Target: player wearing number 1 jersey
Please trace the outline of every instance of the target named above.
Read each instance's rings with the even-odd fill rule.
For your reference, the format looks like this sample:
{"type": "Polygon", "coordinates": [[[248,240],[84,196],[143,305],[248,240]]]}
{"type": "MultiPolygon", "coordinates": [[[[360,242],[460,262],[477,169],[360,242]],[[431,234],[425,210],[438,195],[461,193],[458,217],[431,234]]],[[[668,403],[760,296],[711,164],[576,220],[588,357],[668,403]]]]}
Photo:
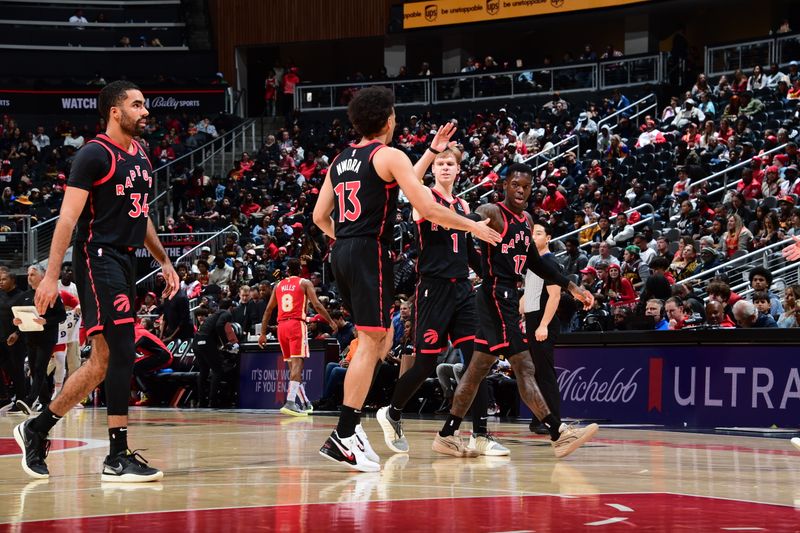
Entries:
{"type": "Polygon", "coordinates": [[[73,264],[83,320],[92,344],[91,359],[66,381],[60,393],[38,417],[25,421],[14,429],[14,438],[23,450],[22,467],[27,474],[36,478],[50,477],[45,460],[49,446],[47,435],[56,422],[101,382],[105,380],[110,446],[110,452],[103,464],[101,479],[107,482],[140,482],[161,480],[163,472],[147,465],[140,455],[128,449],[127,438],[128,397],[135,355],[134,340],[134,251],[144,245],[161,265],[166,282],[164,297],[173,297],[179,287],[179,280],[148,216],[148,203],[152,198],[154,174],[146,153],[135,138],[143,132],[148,114],[143,94],[133,83],[117,81],[104,86],[98,97],[98,108],[109,128],[79,150],[73,162],[50,250],[47,273],[36,290],[35,303],[40,315],[56,301],[58,280],[63,259],[76,225],[77,230],[73,248],[73,264]]]}
{"type": "Polygon", "coordinates": [[[305,358],[309,357],[307,329],[306,324],[306,310],[309,303],[328,323],[335,333],[338,327],[317,297],[312,283],[307,279],[299,277],[301,266],[299,259],[293,258],[287,262],[288,277],[275,284],[263,317],[259,345],[263,348],[266,342],[266,331],[269,319],[277,306],[278,338],[284,360],[289,366],[290,371],[288,391],[285,404],[281,409],[281,413],[291,416],[306,416],[311,409],[302,381],[302,374],[305,358]]]}
{"type": "MultiPolygon", "coordinates": [[[[395,128],[394,97],[389,89],[378,87],[369,87],[358,92],[348,105],[348,116],[362,138],[338,155],[331,164],[314,210],[314,221],[327,236],[336,240],[331,253],[332,268],[343,304],[353,318],[358,330],[358,346],[348,368],[344,385],[344,400],[337,427],[319,451],[323,457],[361,471],[376,471],[380,469],[379,459],[372,449],[360,424],[360,411],[370,387],[375,367],[384,354],[380,352],[390,324],[389,312],[393,299],[393,276],[390,248],[399,186],[422,217],[439,225],[469,232],[481,240],[499,242],[499,233],[488,228],[488,221],[476,222],[437,204],[429,191],[419,181],[408,157],[401,151],[385,146],[392,140],[395,128]]],[[[434,151],[444,150],[454,127],[449,124],[439,129],[431,145],[434,151]]],[[[422,158],[418,164],[430,165],[431,158],[422,158]]]]}

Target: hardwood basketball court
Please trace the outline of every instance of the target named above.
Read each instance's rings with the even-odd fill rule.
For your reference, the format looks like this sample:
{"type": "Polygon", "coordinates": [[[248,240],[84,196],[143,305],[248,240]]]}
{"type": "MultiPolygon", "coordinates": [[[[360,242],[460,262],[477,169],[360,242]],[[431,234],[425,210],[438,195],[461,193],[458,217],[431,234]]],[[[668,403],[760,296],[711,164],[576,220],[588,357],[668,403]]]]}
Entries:
{"type": "Polygon", "coordinates": [[[49,480],[33,481],[21,471],[19,449],[11,436],[12,427],[23,419],[18,416],[0,416],[0,457],[3,504],[0,508],[0,531],[279,531],[628,531],[635,530],[668,531],[693,528],[699,531],[800,531],[800,453],[790,446],[788,434],[773,438],[612,427],[602,427],[595,441],[563,461],[554,460],[547,438],[531,434],[524,423],[492,423],[489,428],[511,449],[511,458],[458,459],[435,455],[429,446],[440,421],[407,419],[404,426],[411,446],[410,456],[392,455],[385,445],[374,417],[363,423],[384,466],[380,473],[366,474],[343,470],[316,453],[337,419],[322,415],[290,419],[274,412],[150,409],[131,410],[131,441],[153,465],[165,471],[164,482],[138,485],[101,484],[99,473],[107,447],[104,410],[87,409],[72,412],[53,430],[49,480]]]}

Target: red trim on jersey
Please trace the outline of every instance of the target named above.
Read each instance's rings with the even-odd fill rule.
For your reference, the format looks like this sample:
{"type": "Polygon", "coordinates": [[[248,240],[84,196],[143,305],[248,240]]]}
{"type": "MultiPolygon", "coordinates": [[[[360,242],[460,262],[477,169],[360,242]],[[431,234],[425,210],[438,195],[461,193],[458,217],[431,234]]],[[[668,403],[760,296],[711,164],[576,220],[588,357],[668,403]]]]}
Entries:
{"type": "Polygon", "coordinates": [[[134,322],[134,318],[130,317],[126,318],[125,318],[114,320],[113,323],[115,325],[120,325],[134,322]]]}
{"type": "Polygon", "coordinates": [[[522,222],[527,220],[527,216],[526,218],[524,211],[522,215],[518,215],[512,211],[502,202],[499,202],[496,204],[513,216],[517,221],[522,222]]]}
{"type": "Polygon", "coordinates": [[[481,344],[489,346],[488,345],[488,341],[483,340],[481,339],[475,338],[474,341],[477,344],[481,344]]]}
{"type": "MultiPolygon", "coordinates": [[[[95,286],[87,244],[91,239],[92,235],[91,228],[91,223],[94,219],[94,213],[93,204],[90,198],[90,207],[92,215],[92,218],[89,225],[89,237],[86,243],[84,243],[84,252],[86,256],[86,262],[90,285],[93,295],[94,295],[97,312],[96,320],[100,321],[101,317],[101,312],[99,300],[95,286]]],[[[90,335],[91,333],[97,326],[89,329],[86,335],[90,335]]],[[[100,327],[102,331],[102,325],[100,327]]]]}
{"type": "Polygon", "coordinates": [[[439,354],[441,353],[443,349],[439,348],[441,349],[427,349],[420,350],[418,351],[422,354],[439,354]]]}
{"type": "Polygon", "coordinates": [[[101,325],[97,325],[88,329],[86,333],[87,337],[92,335],[96,332],[102,332],[105,326],[101,325]]]}
{"type": "Polygon", "coordinates": [[[380,238],[383,233],[386,223],[388,214],[389,194],[389,187],[385,188],[386,194],[386,200],[384,204],[384,212],[378,235],[376,240],[378,253],[378,268],[379,278],[378,282],[379,294],[378,308],[379,316],[379,322],[383,327],[383,290],[382,283],[383,279],[382,266],[382,258],[381,254],[382,250],[382,244],[380,238]]]}
{"type": "Polygon", "coordinates": [[[500,348],[507,347],[509,346],[509,342],[504,342],[499,344],[498,344],[489,348],[490,352],[496,350],[500,348]]]}
{"type": "Polygon", "coordinates": [[[375,147],[370,153],[368,159],[369,162],[371,162],[374,155],[381,149],[386,147],[386,145],[384,144],[379,144],[381,145],[375,147]]]}
{"type": "Polygon", "coordinates": [[[105,133],[101,133],[96,136],[102,138],[118,148],[127,154],[133,156],[138,155],[139,148],[134,139],[131,139],[132,143],[131,145],[136,149],[132,154],[128,149],[126,149],[120,145],[105,133]]]}
{"type": "MultiPolygon", "coordinates": [[[[499,302],[496,297],[497,278],[495,278],[493,283],[492,290],[492,300],[494,301],[502,326],[502,335],[506,345],[508,345],[507,338],[507,334],[505,321],[500,307],[499,302]]],[[[495,349],[494,348],[489,349],[495,349]]]]}
{"type": "Polygon", "coordinates": [[[116,169],[116,158],[112,150],[102,142],[93,139],[87,142],[91,143],[95,143],[101,146],[107,150],[110,156],[111,164],[110,171],[102,178],[93,182],[93,187],[99,186],[106,182],[113,177],[116,169]]]}
{"type": "Polygon", "coordinates": [[[390,183],[386,183],[385,186],[386,189],[390,189],[394,188],[398,186],[398,182],[394,181],[390,183]]]}
{"type": "Polygon", "coordinates": [[[471,340],[477,342],[475,335],[471,335],[473,336],[466,336],[450,342],[455,346],[463,342],[469,341],[471,340]]]}
{"type": "Polygon", "coordinates": [[[350,148],[363,148],[375,143],[379,143],[383,144],[380,140],[376,139],[372,140],[360,145],[353,143],[349,144],[350,148]]]}
{"type": "Polygon", "coordinates": [[[141,152],[142,155],[144,155],[145,159],[151,167],[152,169],[153,167],[152,162],[151,162],[147,153],[144,149],[139,142],[132,138],[132,142],[136,144],[141,152]]]}
{"type": "Polygon", "coordinates": [[[357,325],[355,326],[358,331],[365,331],[384,332],[388,331],[389,328],[376,326],[367,326],[357,325]]]}
{"type": "Polygon", "coordinates": [[[451,206],[455,204],[458,200],[458,199],[459,198],[455,197],[451,200],[449,200],[443,196],[440,192],[433,188],[429,189],[437,196],[449,205],[451,206]]]}
{"type": "MultiPolygon", "coordinates": [[[[416,331],[419,325],[418,321],[419,297],[418,299],[420,281],[419,272],[419,268],[418,266],[419,262],[418,260],[415,266],[415,270],[417,274],[418,281],[415,285],[414,308],[414,331],[416,331]]],[[[422,242],[420,237],[420,255],[421,251],[422,242]]]]}
{"type": "Polygon", "coordinates": [[[509,224],[508,225],[508,220],[505,214],[501,208],[501,214],[503,217],[504,225],[503,230],[501,234],[501,239],[504,237],[507,231],[509,224]]]}

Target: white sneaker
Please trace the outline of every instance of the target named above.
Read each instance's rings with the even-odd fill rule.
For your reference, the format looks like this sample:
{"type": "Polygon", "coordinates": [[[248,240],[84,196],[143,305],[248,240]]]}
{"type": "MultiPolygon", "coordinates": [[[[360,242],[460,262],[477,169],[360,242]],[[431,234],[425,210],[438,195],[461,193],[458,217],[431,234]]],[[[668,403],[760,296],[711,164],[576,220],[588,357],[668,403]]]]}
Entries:
{"type": "Polygon", "coordinates": [[[792,445],[797,449],[800,450],[800,438],[794,437],[796,438],[792,438],[791,441],[792,445]]]}
{"type": "Polygon", "coordinates": [[[402,421],[395,421],[388,416],[389,406],[377,410],[376,418],[383,432],[385,443],[389,449],[396,453],[409,453],[409,446],[407,440],[404,435],[402,427],[402,421]]]}
{"type": "Polygon", "coordinates": [[[358,438],[360,442],[363,446],[364,452],[367,458],[371,461],[380,464],[380,457],[376,453],[369,442],[368,437],[361,424],[357,424],[355,428],[355,434],[358,438]]]}
{"type": "Polygon", "coordinates": [[[584,427],[566,426],[563,423],[560,427],[560,436],[558,440],[551,442],[556,458],[563,458],[569,455],[591,439],[595,435],[599,429],[598,425],[594,423],[584,427]]]}
{"type": "Polygon", "coordinates": [[[490,434],[478,435],[476,439],[475,435],[470,436],[469,442],[467,448],[475,451],[484,456],[506,456],[510,455],[510,450],[501,444],[490,434]]]}
{"type": "Polygon", "coordinates": [[[376,472],[380,471],[380,464],[369,460],[366,456],[361,442],[356,434],[344,439],[340,438],[335,430],[334,430],[320,449],[318,453],[327,459],[337,463],[343,464],[355,470],[366,472],[376,472]]]}

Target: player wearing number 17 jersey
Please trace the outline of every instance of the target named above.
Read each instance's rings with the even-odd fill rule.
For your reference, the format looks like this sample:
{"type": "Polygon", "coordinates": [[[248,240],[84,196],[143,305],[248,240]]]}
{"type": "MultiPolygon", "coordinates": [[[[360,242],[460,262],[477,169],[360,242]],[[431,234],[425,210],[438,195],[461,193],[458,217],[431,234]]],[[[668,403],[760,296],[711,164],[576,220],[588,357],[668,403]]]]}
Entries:
{"type": "Polygon", "coordinates": [[[148,114],[143,94],[133,83],[118,81],[104,86],[98,97],[98,109],[108,124],[108,129],[79,150],[73,162],[50,250],[47,273],[37,288],[35,298],[36,309],[42,314],[57,298],[57,285],[63,258],[77,223],[73,252],[74,272],[84,323],[92,343],[92,357],[66,381],[60,393],[38,417],[25,421],[14,429],[14,438],[23,450],[22,467],[27,474],[36,478],[47,478],[49,474],[45,459],[48,448],[47,433],[65,414],[101,382],[105,380],[110,447],[110,452],[103,464],[101,479],[108,482],[140,482],[160,480],[164,473],[147,465],[140,455],[128,449],[127,438],[128,397],[135,355],[134,338],[134,251],[144,245],[161,264],[166,282],[164,297],[172,297],[178,291],[179,281],[148,216],[148,203],[152,198],[154,174],[145,150],[135,139],[143,132],[148,114]]]}
{"type": "Polygon", "coordinates": [[[284,361],[289,365],[290,371],[288,391],[285,404],[281,409],[281,413],[291,416],[306,416],[311,409],[302,381],[302,374],[305,358],[309,357],[306,321],[306,312],[309,302],[328,323],[335,333],[337,326],[317,297],[312,283],[307,279],[299,277],[301,266],[299,259],[294,258],[289,260],[287,265],[288,277],[276,283],[264,313],[259,341],[259,345],[263,347],[266,341],[266,331],[269,320],[276,306],[278,310],[278,328],[277,335],[284,361]]]}
{"type": "MultiPolygon", "coordinates": [[[[323,457],[360,471],[376,471],[380,469],[379,458],[370,447],[366,434],[360,424],[360,410],[369,390],[376,365],[386,352],[381,349],[389,326],[389,311],[393,298],[393,276],[389,245],[397,210],[398,185],[422,217],[442,226],[469,232],[481,240],[499,242],[499,233],[488,228],[488,221],[475,222],[436,203],[431,194],[419,181],[408,157],[402,151],[385,146],[392,140],[395,128],[394,97],[390,90],[378,86],[359,90],[348,106],[348,116],[362,138],[338,155],[332,162],[314,210],[314,221],[327,236],[336,240],[331,253],[332,268],[343,303],[358,328],[358,346],[349,366],[344,385],[344,400],[337,427],[319,451],[323,457]]],[[[449,124],[439,129],[431,145],[434,152],[445,149],[454,126],[449,124]]],[[[430,165],[431,158],[422,158],[418,164],[430,165]]]]}

